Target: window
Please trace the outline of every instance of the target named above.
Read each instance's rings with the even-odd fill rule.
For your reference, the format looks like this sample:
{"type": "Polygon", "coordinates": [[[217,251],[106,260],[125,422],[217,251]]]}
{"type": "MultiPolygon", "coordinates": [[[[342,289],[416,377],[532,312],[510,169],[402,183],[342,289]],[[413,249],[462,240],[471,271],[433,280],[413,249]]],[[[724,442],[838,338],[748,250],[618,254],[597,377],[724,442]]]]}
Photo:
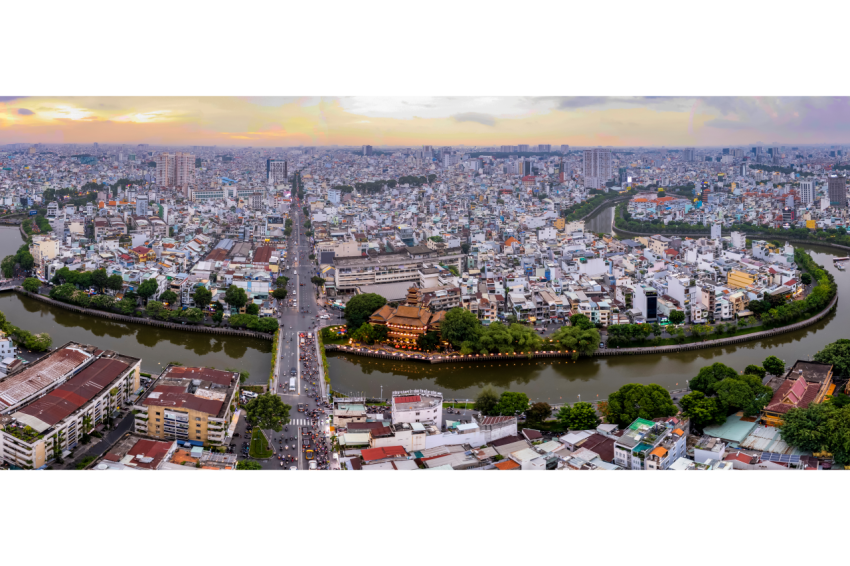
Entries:
{"type": "Polygon", "coordinates": [[[156,422],[160,422],[160,419],[158,418],[157,417],[156,422]]]}
{"type": "Polygon", "coordinates": [[[201,420],[200,417],[195,417],[195,421],[199,421],[201,420]]]}
{"type": "Polygon", "coordinates": [[[160,412],[158,412],[154,413],[158,416],[160,415],[160,412]]]}
{"type": "Polygon", "coordinates": [[[200,440],[201,438],[201,436],[200,435],[196,435],[196,439],[200,440]]]}
{"type": "Polygon", "coordinates": [[[200,428],[201,425],[198,423],[196,423],[196,427],[199,428],[200,428]]]}
{"type": "Polygon", "coordinates": [[[417,417],[418,416],[420,415],[420,412],[417,412],[415,413],[417,417]]]}

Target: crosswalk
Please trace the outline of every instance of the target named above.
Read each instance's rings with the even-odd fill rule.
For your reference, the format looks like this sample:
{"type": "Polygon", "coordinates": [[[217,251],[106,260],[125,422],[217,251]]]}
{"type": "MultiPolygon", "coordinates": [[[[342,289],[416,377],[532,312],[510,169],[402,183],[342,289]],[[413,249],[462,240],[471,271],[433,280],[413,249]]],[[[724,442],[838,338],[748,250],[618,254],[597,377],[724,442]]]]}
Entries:
{"type": "Polygon", "coordinates": [[[307,426],[311,425],[311,423],[309,419],[297,418],[293,419],[290,419],[290,424],[292,424],[298,426],[307,426]]]}

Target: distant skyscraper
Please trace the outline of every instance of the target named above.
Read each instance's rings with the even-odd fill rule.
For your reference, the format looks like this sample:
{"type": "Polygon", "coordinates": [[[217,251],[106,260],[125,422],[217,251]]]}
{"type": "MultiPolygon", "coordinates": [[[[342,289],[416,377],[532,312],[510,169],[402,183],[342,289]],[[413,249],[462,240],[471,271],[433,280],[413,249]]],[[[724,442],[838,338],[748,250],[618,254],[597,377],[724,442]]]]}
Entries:
{"type": "Polygon", "coordinates": [[[288,178],[287,162],[284,160],[267,159],[267,181],[269,185],[274,186],[286,182],[288,178]]]}
{"type": "Polygon", "coordinates": [[[843,208],[847,208],[846,183],[846,176],[831,175],[828,179],[828,194],[831,206],[843,208]]]}
{"type": "Polygon", "coordinates": [[[541,152],[550,152],[551,150],[551,144],[539,144],[538,147],[538,151],[541,152]]]}
{"type": "Polygon", "coordinates": [[[178,152],[173,155],[165,153],[158,154],[155,159],[156,167],[156,180],[157,184],[167,187],[185,187],[194,182],[195,174],[195,156],[192,154],[178,152]]]}
{"type": "Polygon", "coordinates": [[[695,149],[693,148],[685,148],[683,152],[683,157],[684,161],[688,162],[692,162],[695,161],[695,149]]]}
{"type": "Polygon", "coordinates": [[[517,151],[520,152],[529,152],[529,145],[527,144],[521,144],[517,146],[517,151]]]}
{"type": "Polygon", "coordinates": [[[148,216],[148,195],[138,195],[136,198],[136,216],[148,216]]]}
{"type": "Polygon", "coordinates": [[[814,181],[808,180],[800,181],[799,189],[799,193],[802,205],[807,205],[814,202],[815,194],[814,181]]]}
{"type": "Polygon", "coordinates": [[[591,149],[584,151],[584,155],[583,172],[585,187],[596,189],[602,188],[612,175],[611,152],[607,149],[591,149]]]}
{"type": "Polygon", "coordinates": [[[529,160],[524,160],[523,162],[523,166],[522,175],[526,176],[528,175],[532,175],[532,162],[529,160]]]}
{"type": "Polygon", "coordinates": [[[619,182],[621,185],[628,182],[627,170],[628,169],[624,167],[620,167],[618,171],[619,177],[619,182]]]}
{"type": "Polygon", "coordinates": [[[371,145],[364,145],[362,146],[363,156],[371,156],[373,153],[373,149],[371,145]]]}
{"type": "Polygon", "coordinates": [[[725,155],[729,155],[730,153],[730,152],[729,148],[723,148],[722,150],[722,154],[725,155]]]}
{"type": "Polygon", "coordinates": [[[564,144],[562,144],[560,149],[562,153],[565,153],[569,151],[569,147],[571,146],[564,144]]]}

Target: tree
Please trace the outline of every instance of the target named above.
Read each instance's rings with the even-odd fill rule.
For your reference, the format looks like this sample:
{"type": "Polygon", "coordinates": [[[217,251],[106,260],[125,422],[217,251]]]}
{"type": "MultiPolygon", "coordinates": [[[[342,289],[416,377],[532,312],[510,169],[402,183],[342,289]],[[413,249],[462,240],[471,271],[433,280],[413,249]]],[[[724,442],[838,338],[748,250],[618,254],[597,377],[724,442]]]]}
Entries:
{"type": "Polygon", "coordinates": [[[288,293],[287,289],[278,287],[279,288],[274,289],[271,294],[274,299],[281,301],[287,297],[288,293]]]}
{"type": "Polygon", "coordinates": [[[23,270],[28,271],[32,269],[34,265],[34,259],[28,250],[24,252],[18,254],[16,259],[20,266],[23,270]]]}
{"type": "Polygon", "coordinates": [[[386,299],[380,295],[372,293],[365,293],[351,298],[346,305],[344,313],[348,329],[359,329],[370,318],[372,314],[386,304],[386,299]]]}
{"type": "Polygon", "coordinates": [[[217,311],[213,314],[212,318],[213,322],[218,323],[220,323],[223,319],[223,315],[222,311],[217,311]]]}
{"type": "Polygon", "coordinates": [[[570,317],[570,322],[571,326],[577,327],[583,330],[587,330],[595,327],[595,326],[586,315],[580,314],[575,314],[570,317]]]}
{"type": "Polygon", "coordinates": [[[816,362],[832,364],[834,367],[834,375],[843,377],[850,375],[850,339],[840,339],[827,345],[821,350],[816,353],[813,358],[816,362]]]}
{"type": "Polygon", "coordinates": [[[275,285],[279,288],[283,287],[285,288],[289,280],[289,278],[285,276],[278,276],[275,281],[275,285]]]}
{"type": "Polygon", "coordinates": [[[738,375],[724,379],[715,385],[718,400],[728,412],[743,411],[746,416],[753,416],[758,414],[772,398],[773,392],[771,387],[763,385],[759,377],[751,375],[738,375]]]}
{"type": "Polygon", "coordinates": [[[314,285],[318,286],[322,286],[324,285],[326,281],[325,279],[318,276],[312,276],[311,281],[314,285]]]}
{"type": "Polygon", "coordinates": [[[812,276],[808,273],[803,273],[801,276],[801,280],[804,285],[808,285],[811,284],[812,280],[812,276]]]}
{"type": "Polygon", "coordinates": [[[501,394],[498,403],[494,409],[494,412],[500,415],[511,416],[526,411],[529,406],[529,400],[527,394],[518,392],[512,392],[506,391],[501,394]]]}
{"type": "Polygon", "coordinates": [[[763,362],[762,366],[766,371],[772,375],[777,376],[784,374],[785,369],[785,365],[783,361],[775,356],[770,355],[763,362]]]}
{"type": "Polygon", "coordinates": [[[93,296],[91,299],[90,306],[102,310],[111,310],[115,303],[115,299],[111,296],[102,294],[93,296]]]}
{"type": "Polygon", "coordinates": [[[257,318],[255,315],[243,314],[236,314],[229,317],[229,322],[230,326],[237,328],[242,328],[246,327],[257,318]]]}
{"type": "Polygon", "coordinates": [[[142,282],[137,291],[138,295],[147,302],[147,300],[155,294],[158,290],[158,286],[155,278],[150,278],[142,282]]]}
{"type": "Polygon", "coordinates": [[[4,257],[4,258],[0,264],[0,270],[2,270],[4,277],[9,278],[13,277],[15,270],[16,260],[16,256],[11,255],[4,257]]]}
{"type": "Polygon", "coordinates": [[[716,423],[721,423],[725,421],[726,417],[725,413],[717,398],[711,397],[707,397],[700,391],[694,391],[681,398],[680,402],[683,412],[683,416],[691,420],[691,422],[696,428],[701,429],[708,425],[716,423]]]}
{"type": "Polygon", "coordinates": [[[36,334],[26,333],[24,344],[25,347],[30,350],[39,352],[48,350],[52,344],[52,339],[49,334],[45,333],[36,334]]]}
{"type": "Polygon", "coordinates": [[[210,290],[202,286],[197,286],[193,294],[193,299],[197,307],[201,309],[205,309],[209,305],[212,300],[212,294],[210,290]]]}
{"type": "Polygon", "coordinates": [[[527,417],[528,421],[537,423],[545,421],[551,414],[552,410],[551,406],[545,402],[538,402],[531,405],[527,412],[527,417]]]}
{"type": "Polygon", "coordinates": [[[483,331],[476,315],[465,309],[456,307],[449,310],[446,314],[441,324],[441,330],[442,338],[452,344],[456,347],[460,346],[465,342],[475,343],[483,331]]]}
{"type": "Polygon", "coordinates": [[[164,305],[158,301],[149,301],[145,308],[146,314],[150,316],[157,316],[160,310],[164,309],[164,305]]]}
{"type": "Polygon", "coordinates": [[[71,299],[76,292],[74,284],[66,283],[55,287],[50,290],[49,296],[54,299],[64,302],[70,302],[71,299]]]}
{"type": "Polygon", "coordinates": [[[130,297],[125,297],[117,304],[123,315],[129,316],[134,314],[137,306],[136,300],[130,297]]]}
{"type": "Polygon", "coordinates": [[[230,285],[225,293],[224,300],[231,308],[241,309],[246,304],[248,300],[247,294],[245,290],[235,285],[230,285]]]}
{"type": "Polygon", "coordinates": [[[177,306],[178,296],[175,292],[170,289],[168,289],[160,294],[159,300],[163,303],[167,304],[170,306],[177,306]]]}
{"type": "Polygon", "coordinates": [[[107,274],[105,269],[101,268],[96,270],[92,272],[92,283],[101,293],[107,285],[109,277],[107,274]]]}
{"type": "Polygon", "coordinates": [[[190,308],[185,312],[186,320],[192,323],[196,323],[200,322],[203,318],[203,311],[197,308],[190,308]]]}
{"type": "Polygon", "coordinates": [[[262,470],[262,467],[260,463],[252,460],[239,460],[237,463],[237,470],[262,470]]]}
{"type": "Polygon", "coordinates": [[[790,409],[783,417],[783,423],[778,427],[783,440],[790,445],[805,451],[818,452],[826,448],[827,442],[827,429],[830,420],[837,410],[846,410],[838,408],[831,403],[822,403],[818,404],[811,404],[807,409],[795,408],[790,409]]]}
{"type": "Polygon", "coordinates": [[[568,423],[569,430],[594,430],[600,423],[595,410],[591,404],[586,402],[579,402],[572,406],[568,423]]]}
{"type": "Polygon", "coordinates": [[[701,368],[697,376],[689,381],[690,390],[699,391],[708,394],[713,394],[715,385],[727,377],[734,377],[738,375],[734,369],[719,362],[717,362],[711,365],[701,368]]]}
{"type": "Polygon", "coordinates": [[[30,277],[24,280],[22,285],[24,289],[28,292],[33,293],[38,293],[41,286],[40,281],[36,278],[30,277]]]}
{"type": "Polygon", "coordinates": [[[672,310],[669,315],[669,321],[673,324],[682,324],[685,320],[685,316],[684,312],[676,310],[672,310]]]}
{"type": "Polygon", "coordinates": [[[417,346],[424,351],[433,351],[440,343],[440,333],[433,331],[429,331],[417,338],[417,346]]]}
{"type": "Polygon", "coordinates": [[[260,306],[254,302],[246,307],[246,314],[255,315],[259,315],[260,306]]]}
{"type": "Polygon", "coordinates": [[[247,415],[247,420],[253,425],[265,430],[273,430],[279,433],[282,429],[282,424],[289,424],[289,413],[291,406],[284,404],[280,397],[272,393],[267,393],[258,396],[251,400],[245,407],[247,415]]]}
{"type": "Polygon", "coordinates": [[[108,277],[107,280],[106,286],[108,289],[116,292],[121,290],[123,287],[124,281],[121,275],[115,274],[108,277]]]}
{"type": "Polygon", "coordinates": [[[766,370],[759,366],[751,364],[747,366],[744,370],[744,374],[750,375],[754,375],[762,379],[766,376],[766,370]]]}
{"type": "Polygon", "coordinates": [[[481,390],[476,398],[474,406],[474,410],[477,411],[486,416],[496,414],[494,411],[496,406],[498,405],[499,399],[494,389],[488,385],[481,390]]]}
{"type": "Polygon", "coordinates": [[[556,416],[556,420],[560,423],[565,427],[569,429],[570,427],[571,414],[572,410],[569,404],[564,404],[559,410],[556,416]]]}
{"type": "Polygon", "coordinates": [[[611,394],[608,400],[608,419],[622,427],[632,423],[636,418],[652,419],[676,415],[678,411],[667,390],[656,384],[632,384],[625,385],[615,392],[611,394]]]}

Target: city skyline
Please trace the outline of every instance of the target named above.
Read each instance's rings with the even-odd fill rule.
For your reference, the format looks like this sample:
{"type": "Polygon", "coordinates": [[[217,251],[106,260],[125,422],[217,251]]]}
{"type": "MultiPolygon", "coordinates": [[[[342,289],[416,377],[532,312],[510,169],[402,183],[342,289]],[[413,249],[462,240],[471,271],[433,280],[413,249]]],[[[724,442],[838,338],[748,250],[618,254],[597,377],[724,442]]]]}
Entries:
{"type": "Polygon", "coordinates": [[[26,97],[0,96],[0,143],[83,143],[279,147],[368,144],[373,146],[448,145],[494,146],[508,144],[635,147],[672,146],[713,147],[761,143],[805,145],[847,143],[846,130],[850,123],[850,97],[837,97],[26,97]]]}

